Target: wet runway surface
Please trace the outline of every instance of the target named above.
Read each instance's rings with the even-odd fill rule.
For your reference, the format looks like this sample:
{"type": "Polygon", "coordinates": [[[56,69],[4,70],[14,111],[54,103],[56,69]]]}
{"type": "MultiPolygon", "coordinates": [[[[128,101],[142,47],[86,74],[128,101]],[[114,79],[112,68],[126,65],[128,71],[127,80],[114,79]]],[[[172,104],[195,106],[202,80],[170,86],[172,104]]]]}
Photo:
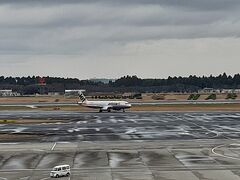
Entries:
{"type": "Polygon", "coordinates": [[[91,113],[71,112],[57,111],[53,112],[33,111],[18,111],[14,112],[8,111],[2,111],[0,114],[0,120],[9,119],[14,119],[18,120],[25,119],[46,119],[51,123],[28,124],[0,124],[0,133],[42,135],[41,141],[93,141],[132,140],[156,140],[177,139],[181,140],[194,139],[205,139],[238,138],[240,137],[240,113],[236,112],[214,112],[210,113],[202,112],[191,113],[183,112],[175,113],[169,112],[138,112],[116,113],[91,113]],[[62,122],[52,123],[51,120],[63,120],[62,122]]]}
{"type": "MultiPolygon", "coordinates": [[[[239,98],[234,100],[213,100],[215,101],[209,100],[164,100],[152,102],[129,102],[133,105],[158,105],[177,104],[239,104],[240,102],[239,98]]],[[[16,107],[18,106],[22,107],[26,106],[29,107],[33,106],[37,107],[52,106],[79,106],[79,104],[75,102],[9,102],[0,102],[0,107],[3,106],[12,106],[16,107]]]]}
{"type": "Polygon", "coordinates": [[[43,180],[50,179],[49,174],[52,167],[61,164],[69,164],[72,169],[72,175],[69,177],[64,177],[59,179],[84,180],[240,180],[240,143],[239,139],[240,129],[240,112],[160,112],[138,112],[116,113],[92,113],[53,111],[46,112],[40,111],[1,111],[0,116],[0,120],[9,119],[33,119],[64,120],[60,123],[21,124],[0,124],[0,133],[39,135],[41,142],[37,142],[33,138],[33,142],[14,142],[14,140],[0,143],[0,180],[43,180]]]}
{"type": "Polygon", "coordinates": [[[114,142],[85,142],[73,143],[67,142],[47,143],[27,143],[5,144],[0,144],[0,179],[17,180],[15,179],[38,180],[43,180],[50,179],[49,173],[54,165],[65,164],[71,165],[71,176],[60,179],[87,180],[170,180],[240,180],[240,159],[239,150],[240,144],[229,144],[229,140],[219,140],[215,141],[211,140],[205,140],[196,142],[190,141],[181,142],[177,141],[156,141],[128,142],[124,141],[114,142]],[[226,143],[225,147],[219,147],[218,143],[226,143]],[[218,148],[213,151],[216,153],[212,153],[214,147],[218,148]]]}

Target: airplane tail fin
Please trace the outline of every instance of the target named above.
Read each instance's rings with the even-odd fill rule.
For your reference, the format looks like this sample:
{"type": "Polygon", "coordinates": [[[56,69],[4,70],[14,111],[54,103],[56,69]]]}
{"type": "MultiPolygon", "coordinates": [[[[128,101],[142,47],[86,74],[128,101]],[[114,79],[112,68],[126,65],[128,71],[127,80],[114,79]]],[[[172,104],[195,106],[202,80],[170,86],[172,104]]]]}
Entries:
{"type": "Polygon", "coordinates": [[[83,93],[81,92],[83,91],[79,91],[79,93],[78,91],[79,97],[82,103],[87,101],[87,100],[83,93]]]}

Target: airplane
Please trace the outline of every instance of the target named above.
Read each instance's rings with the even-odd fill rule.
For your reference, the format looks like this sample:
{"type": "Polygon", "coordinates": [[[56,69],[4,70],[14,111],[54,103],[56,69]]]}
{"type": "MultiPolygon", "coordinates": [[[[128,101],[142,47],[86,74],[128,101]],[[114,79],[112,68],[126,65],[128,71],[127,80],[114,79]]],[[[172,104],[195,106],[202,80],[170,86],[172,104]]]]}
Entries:
{"type": "Polygon", "coordinates": [[[99,112],[108,111],[106,112],[111,112],[111,110],[116,110],[118,111],[123,110],[124,113],[125,111],[125,109],[131,108],[131,104],[126,101],[88,101],[82,92],[83,91],[79,91],[78,94],[79,94],[80,102],[78,102],[78,104],[86,107],[92,108],[99,109],[99,112]]]}

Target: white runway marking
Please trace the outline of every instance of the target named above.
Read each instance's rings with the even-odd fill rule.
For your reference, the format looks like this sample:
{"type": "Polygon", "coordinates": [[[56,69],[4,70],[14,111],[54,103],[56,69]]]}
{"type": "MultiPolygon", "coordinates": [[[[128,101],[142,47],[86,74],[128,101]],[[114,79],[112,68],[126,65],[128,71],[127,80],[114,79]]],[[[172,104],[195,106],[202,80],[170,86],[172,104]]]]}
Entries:
{"type": "Polygon", "coordinates": [[[72,142],[64,141],[60,141],[60,142],[57,143],[60,144],[58,143],[62,144],[68,144],[72,142]]]}
{"type": "Polygon", "coordinates": [[[58,142],[55,142],[52,147],[51,150],[52,151],[53,151],[57,143],[58,142]]]}
{"type": "MultiPolygon", "coordinates": [[[[212,151],[211,149],[212,153],[218,156],[230,159],[239,160],[240,160],[240,158],[229,156],[224,155],[216,152],[215,150],[222,147],[227,146],[225,145],[220,145],[218,146],[217,146],[213,148],[212,147],[212,151]]],[[[232,145],[231,143],[230,145],[232,145]]]]}
{"type": "Polygon", "coordinates": [[[216,135],[213,136],[209,138],[216,138],[221,134],[219,132],[215,131],[209,129],[204,126],[199,125],[196,123],[188,121],[189,120],[182,119],[178,117],[175,118],[185,122],[195,125],[195,126],[207,131],[216,135]]]}
{"type": "Polygon", "coordinates": [[[20,178],[20,180],[25,180],[26,178],[26,180],[30,178],[30,176],[28,176],[20,178]]]}
{"type": "Polygon", "coordinates": [[[41,180],[45,180],[50,179],[50,177],[46,177],[46,178],[39,179],[41,180]]]}
{"type": "Polygon", "coordinates": [[[0,145],[15,145],[20,143],[16,143],[12,142],[14,143],[8,142],[10,143],[0,143],[0,145]]]}

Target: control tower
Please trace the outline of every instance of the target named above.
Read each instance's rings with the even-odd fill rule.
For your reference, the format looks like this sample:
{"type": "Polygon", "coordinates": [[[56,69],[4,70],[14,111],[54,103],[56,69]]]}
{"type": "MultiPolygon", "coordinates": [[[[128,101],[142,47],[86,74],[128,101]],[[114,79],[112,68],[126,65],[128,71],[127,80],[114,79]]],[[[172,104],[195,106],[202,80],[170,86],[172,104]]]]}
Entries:
{"type": "Polygon", "coordinates": [[[42,95],[47,93],[48,91],[47,90],[46,81],[45,77],[40,77],[39,76],[37,85],[39,89],[39,94],[41,94],[42,95]]]}

